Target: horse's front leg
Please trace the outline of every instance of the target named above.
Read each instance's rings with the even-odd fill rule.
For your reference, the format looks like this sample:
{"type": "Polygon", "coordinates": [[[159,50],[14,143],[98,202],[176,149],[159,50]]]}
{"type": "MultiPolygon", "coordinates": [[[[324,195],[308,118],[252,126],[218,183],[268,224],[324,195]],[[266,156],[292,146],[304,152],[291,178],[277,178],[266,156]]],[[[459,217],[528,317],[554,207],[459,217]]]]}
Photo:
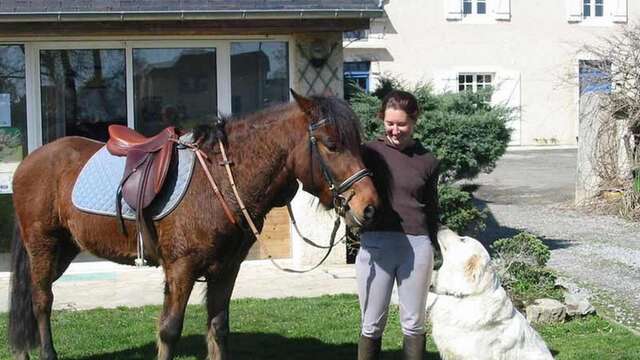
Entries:
{"type": "Polygon", "coordinates": [[[208,328],[207,341],[208,347],[208,360],[225,360],[230,358],[228,346],[229,322],[229,304],[234,285],[240,267],[239,263],[223,274],[214,278],[211,276],[207,278],[207,294],[208,328]]]}
{"type": "Polygon", "coordinates": [[[191,292],[195,281],[194,267],[189,258],[182,258],[172,263],[167,263],[164,265],[165,275],[165,294],[163,310],[160,319],[157,343],[159,360],[167,360],[173,358],[176,345],[181,335],[186,307],[191,292]]]}

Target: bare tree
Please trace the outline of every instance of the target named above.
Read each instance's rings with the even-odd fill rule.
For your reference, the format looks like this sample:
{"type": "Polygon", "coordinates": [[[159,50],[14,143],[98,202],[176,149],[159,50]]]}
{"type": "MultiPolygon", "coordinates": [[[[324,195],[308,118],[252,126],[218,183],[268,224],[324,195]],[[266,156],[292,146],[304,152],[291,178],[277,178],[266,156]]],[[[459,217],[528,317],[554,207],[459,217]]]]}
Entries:
{"type": "Polygon", "coordinates": [[[640,24],[633,24],[592,44],[583,46],[580,52],[595,61],[581,61],[580,82],[580,92],[582,97],[591,92],[598,93],[598,110],[602,119],[593,150],[596,154],[598,175],[603,181],[603,187],[615,185],[625,193],[622,203],[629,216],[640,217],[640,206],[638,202],[640,189],[640,24]],[[620,159],[624,159],[625,165],[621,166],[620,159]]]}

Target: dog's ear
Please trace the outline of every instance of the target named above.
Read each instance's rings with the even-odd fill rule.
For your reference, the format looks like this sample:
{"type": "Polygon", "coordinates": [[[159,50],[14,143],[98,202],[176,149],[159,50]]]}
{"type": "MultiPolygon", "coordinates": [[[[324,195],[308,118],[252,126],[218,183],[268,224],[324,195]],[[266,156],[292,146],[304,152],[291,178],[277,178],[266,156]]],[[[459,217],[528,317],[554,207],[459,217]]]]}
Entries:
{"type": "Polygon", "coordinates": [[[465,266],[464,273],[466,278],[472,283],[476,283],[479,279],[481,275],[482,269],[482,261],[479,255],[473,255],[466,261],[465,266]]]}

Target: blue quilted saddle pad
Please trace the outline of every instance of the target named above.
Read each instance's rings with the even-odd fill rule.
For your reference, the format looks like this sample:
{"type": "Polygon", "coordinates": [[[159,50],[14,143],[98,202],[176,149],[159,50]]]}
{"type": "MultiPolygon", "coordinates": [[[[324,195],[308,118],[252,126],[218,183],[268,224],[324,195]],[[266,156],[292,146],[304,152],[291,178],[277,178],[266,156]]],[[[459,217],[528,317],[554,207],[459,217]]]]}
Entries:
{"type": "MultiPolygon", "coordinates": [[[[109,153],[104,145],[100,150],[93,155],[83,168],[77,179],[72,192],[72,202],[75,207],[82,211],[94,214],[116,216],[116,192],[123,175],[125,167],[126,158],[114,156],[109,153]]],[[[145,211],[155,220],[160,219],[169,214],[179,203],[186,192],[193,172],[195,161],[195,154],[189,149],[178,149],[172,158],[172,163],[177,160],[177,164],[172,164],[161,191],[145,211]]],[[[135,220],[135,211],[122,199],[122,217],[129,220],[135,220]]]]}

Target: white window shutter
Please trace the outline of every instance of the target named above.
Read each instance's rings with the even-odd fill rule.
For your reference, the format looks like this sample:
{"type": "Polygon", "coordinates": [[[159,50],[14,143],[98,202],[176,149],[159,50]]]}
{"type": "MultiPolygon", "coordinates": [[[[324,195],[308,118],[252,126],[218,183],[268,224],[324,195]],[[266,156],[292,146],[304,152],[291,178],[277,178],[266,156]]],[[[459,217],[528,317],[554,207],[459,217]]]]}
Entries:
{"type": "Polygon", "coordinates": [[[463,17],[463,11],[462,0],[444,0],[445,2],[446,19],[449,20],[461,20],[463,17]]]}
{"type": "Polygon", "coordinates": [[[521,110],[521,76],[519,72],[515,71],[502,71],[495,74],[494,83],[494,91],[492,95],[491,102],[494,105],[499,105],[508,107],[513,110],[512,115],[506,126],[512,130],[510,145],[520,145],[521,110]]]}
{"type": "Polygon", "coordinates": [[[493,0],[494,4],[494,15],[495,19],[500,20],[510,20],[511,18],[510,0],[493,0]]]}
{"type": "Polygon", "coordinates": [[[612,14],[612,21],[619,23],[626,23],[628,20],[628,11],[627,0],[613,0],[612,14]]]}
{"type": "Polygon", "coordinates": [[[567,19],[570,22],[578,22],[582,21],[582,0],[565,0],[566,3],[567,19]]]}

